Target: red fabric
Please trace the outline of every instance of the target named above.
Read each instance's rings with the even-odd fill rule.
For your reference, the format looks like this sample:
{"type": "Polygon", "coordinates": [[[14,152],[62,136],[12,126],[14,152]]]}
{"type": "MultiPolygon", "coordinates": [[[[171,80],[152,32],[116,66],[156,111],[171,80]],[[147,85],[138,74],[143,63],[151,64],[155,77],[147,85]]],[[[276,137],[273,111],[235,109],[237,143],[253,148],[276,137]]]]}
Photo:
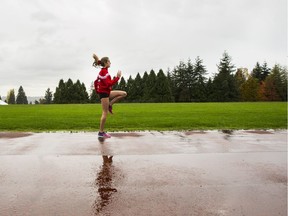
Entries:
{"type": "Polygon", "coordinates": [[[94,82],[95,91],[98,93],[105,93],[110,94],[111,90],[112,90],[112,86],[118,82],[119,78],[120,77],[115,77],[112,79],[108,72],[108,69],[106,68],[102,68],[97,78],[94,82]]]}

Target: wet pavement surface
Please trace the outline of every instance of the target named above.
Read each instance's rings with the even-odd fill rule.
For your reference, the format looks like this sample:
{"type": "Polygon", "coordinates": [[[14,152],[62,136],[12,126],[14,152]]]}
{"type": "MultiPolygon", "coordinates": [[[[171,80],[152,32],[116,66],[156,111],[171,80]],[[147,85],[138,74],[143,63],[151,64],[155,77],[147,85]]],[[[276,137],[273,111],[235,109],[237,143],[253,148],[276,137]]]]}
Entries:
{"type": "Polygon", "coordinates": [[[224,131],[153,132],[111,133],[112,138],[104,140],[98,140],[96,133],[18,133],[0,132],[0,215],[133,215],[237,215],[251,215],[256,216],[287,215],[287,130],[270,131],[224,131]]]}

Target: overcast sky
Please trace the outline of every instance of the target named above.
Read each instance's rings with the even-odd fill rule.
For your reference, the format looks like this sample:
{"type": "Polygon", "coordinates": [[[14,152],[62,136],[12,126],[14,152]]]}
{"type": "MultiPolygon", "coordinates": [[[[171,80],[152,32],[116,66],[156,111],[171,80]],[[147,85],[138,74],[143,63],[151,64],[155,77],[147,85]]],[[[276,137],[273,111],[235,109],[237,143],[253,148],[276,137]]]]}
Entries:
{"type": "Polygon", "coordinates": [[[141,75],[146,71],[153,69],[157,72],[162,68],[166,73],[168,68],[172,69],[182,61],[186,62],[190,57],[193,63],[196,57],[200,56],[210,75],[217,72],[217,66],[225,49],[232,58],[232,62],[237,67],[247,67],[251,72],[257,61],[262,64],[265,60],[270,68],[276,63],[287,65],[287,0],[135,0],[31,0],[27,1],[19,0],[0,0],[0,96],[6,96],[8,91],[14,88],[16,96],[21,84],[27,96],[44,96],[48,87],[54,93],[60,79],[66,81],[69,77],[75,82],[78,78],[89,89],[92,81],[96,78],[98,70],[92,67],[92,54],[96,53],[100,57],[109,56],[112,64],[109,72],[113,77],[120,68],[126,80],[131,74],[133,78],[139,71],[141,75]]]}

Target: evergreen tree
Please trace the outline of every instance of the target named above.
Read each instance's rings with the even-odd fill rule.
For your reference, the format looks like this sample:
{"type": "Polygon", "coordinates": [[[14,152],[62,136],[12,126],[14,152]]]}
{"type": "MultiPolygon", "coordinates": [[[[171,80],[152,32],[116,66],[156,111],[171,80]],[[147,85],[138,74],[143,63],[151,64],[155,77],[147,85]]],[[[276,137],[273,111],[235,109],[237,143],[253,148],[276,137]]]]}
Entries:
{"type": "Polygon", "coordinates": [[[12,89],[8,92],[6,100],[8,104],[15,104],[15,94],[14,89],[12,89]]]}
{"type": "Polygon", "coordinates": [[[100,100],[99,99],[99,98],[95,90],[94,83],[93,81],[90,86],[90,103],[95,103],[100,100]]]}
{"type": "Polygon", "coordinates": [[[172,78],[174,86],[173,87],[174,92],[173,93],[176,102],[185,101],[189,101],[190,96],[189,87],[187,82],[189,79],[189,77],[187,71],[187,65],[182,61],[180,61],[179,65],[175,67],[172,73],[172,78]]]}
{"type": "Polygon", "coordinates": [[[44,97],[46,105],[47,104],[51,104],[52,102],[52,91],[51,93],[50,88],[48,88],[45,93],[45,97],[44,97]]]}
{"type": "Polygon", "coordinates": [[[167,76],[171,87],[173,97],[176,102],[203,101],[207,101],[206,88],[206,82],[205,84],[207,78],[205,76],[207,72],[203,63],[199,56],[195,60],[195,64],[192,64],[190,58],[186,64],[182,61],[180,61],[179,65],[174,68],[170,76],[170,71],[167,76]]]}
{"type": "Polygon", "coordinates": [[[69,78],[66,84],[67,92],[67,102],[70,103],[78,104],[81,103],[87,103],[89,99],[88,96],[88,94],[86,90],[85,84],[80,82],[80,80],[77,80],[73,85],[73,81],[70,79],[69,78]]]}
{"type": "Polygon", "coordinates": [[[252,74],[251,74],[253,78],[256,78],[259,82],[262,81],[262,69],[258,61],[252,71],[252,74]]]}
{"type": "Polygon", "coordinates": [[[117,83],[112,86],[112,90],[119,90],[119,80],[117,83]]]}
{"type": "Polygon", "coordinates": [[[141,102],[143,95],[143,86],[142,79],[139,73],[137,73],[136,77],[133,82],[131,86],[130,93],[130,101],[135,102],[141,102]]]}
{"type": "Polygon", "coordinates": [[[82,88],[81,84],[79,80],[77,80],[74,84],[72,81],[73,85],[71,88],[72,92],[71,90],[71,97],[69,103],[75,103],[73,104],[81,103],[82,101],[82,88]]]}
{"type": "Polygon", "coordinates": [[[175,98],[173,94],[174,92],[174,86],[172,77],[172,73],[168,67],[167,74],[167,79],[169,86],[169,87],[171,91],[171,98],[172,102],[175,102],[175,98]]]}
{"type": "Polygon", "coordinates": [[[267,61],[266,63],[265,61],[261,67],[261,79],[259,80],[264,81],[265,81],[266,77],[270,74],[271,69],[269,67],[268,69],[267,61]]]}
{"type": "Polygon", "coordinates": [[[211,78],[209,78],[208,81],[205,86],[206,86],[206,93],[207,101],[215,101],[214,95],[214,91],[213,82],[211,78]]]}
{"type": "Polygon", "coordinates": [[[67,93],[65,99],[65,103],[73,103],[73,98],[75,98],[74,93],[75,95],[75,87],[72,80],[69,78],[67,82],[65,83],[66,93],[67,93]]]}
{"type": "Polygon", "coordinates": [[[235,72],[234,66],[231,62],[231,58],[226,51],[225,51],[219,65],[218,66],[218,72],[219,72],[215,77],[213,81],[214,91],[214,96],[217,102],[218,101],[224,102],[229,101],[236,101],[238,98],[238,94],[235,76],[233,74],[234,70],[235,72]]]}
{"type": "Polygon", "coordinates": [[[171,102],[172,100],[172,95],[168,80],[164,73],[162,69],[160,69],[157,75],[156,80],[155,90],[156,94],[156,102],[171,102]]]}
{"type": "Polygon", "coordinates": [[[184,89],[184,93],[181,93],[180,99],[182,95],[183,97],[183,101],[187,101],[188,102],[192,101],[193,95],[195,93],[196,87],[196,77],[194,71],[193,65],[190,58],[188,61],[186,65],[186,70],[183,78],[184,84],[188,87],[184,89]],[[188,88],[188,92],[186,92],[187,90],[188,88]]]}
{"type": "Polygon", "coordinates": [[[257,79],[258,79],[259,83],[264,81],[269,74],[270,74],[270,67],[269,69],[266,62],[264,62],[262,66],[257,62],[255,67],[253,68],[252,72],[252,76],[257,79]]]}
{"type": "Polygon", "coordinates": [[[89,102],[89,96],[86,90],[86,87],[84,83],[82,83],[81,86],[81,103],[85,103],[89,102]]]}
{"type": "Polygon", "coordinates": [[[130,75],[127,81],[127,85],[126,89],[127,95],[126,100],[127,102],[131,102],[131,95],[135,95],[135,93],[131,91],[133,90],[132,87],[134,81],[131,76],[132,75],[130,75]]]}
{"type": "Polygon", "coordinates": [[[156,94],[155,90],[156,82],[156,75],[153,69],[152,69],[149,74],[148,77],[146,88],[148,89],[147,94],[146,96],[145,94],[145,98],[144,96],[146,102],[156,102],[156,94]]]}
{"type": "Polygon", "coordinates": [[[287,101],[287,81],[288,73],[287,66],[283,66],[281,67],[280,65],[280,74],[282,85],[282,89],[279,91],[281,91],[280,96],[283,101],[287,101]]]}
{"type": "Polygon", "coordinates": [[[123,76],[121,78],[118,86],[120,90],[125,91],[126,91],[126,82],[123,76]]]}
{"type": "Polygon", "coordinates": [[[145,71],[143,77],[142,76],[143,90],[143,94],[142,101],[144,102],[148,102],[149,100],[149,96],[150,98],[149,93],[150,91],[148,83],[149,79],[149,75],[148,75],[147,71],[145,71]]]}
{"type": "Polygon", "coordinates": [[[60,104],[67,103],[66,98],[67,93],[65,92],[67,92],[65,83],[64,82],[62,78],[59,82],[58,87],[57,86],[54,94],[54,103],[56,104],[60,104]]]}
{"type": "MultiPolygon", "coordinates": [[[[85,84],[80,82],[80,80],[77,80],[75,83],[70,79],[69,78],[67,82],[62,81],[64,80],[62,78],[59,82],[59,84],[54,94],[54,103],[62,104],[71,103],[85,103],[89,102],[89,96],[86,90],[85,84]]],[[[93,88],[94,90],[94,86],[93,84],[93,88]]]]}
{"type": "Polygon", "coordinates": [[[26,95],[22,86],[21,85],[18,91],[18,93],[16,99],[16,104],[28,104],[28,101],[26,95]]]}
{"type": "Polygon", "coordinates": [[[193,78],[195,81],[193,84],[192,95],[193,101],[207,101],[206,88],[206,80],[207,78],[205,76],[207,72],[207,71],[204,65],[203,64],[203,60],[201,60],[199,56],[195,59],[195,62],[193,66],[193,78]]]}

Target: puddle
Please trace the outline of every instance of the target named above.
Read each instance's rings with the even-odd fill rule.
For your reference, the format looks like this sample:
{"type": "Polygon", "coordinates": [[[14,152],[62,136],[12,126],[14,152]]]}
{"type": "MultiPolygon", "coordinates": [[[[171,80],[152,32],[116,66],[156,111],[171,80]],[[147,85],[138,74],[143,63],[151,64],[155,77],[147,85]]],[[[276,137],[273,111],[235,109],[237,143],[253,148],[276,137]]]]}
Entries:
{"type": "Polygon", "coordinates": [[[16,132],[0,132],[0,139],[9,139],[18,138],[30,136],[32,135],[32,133],[28,133],[16,132]]]}
{"type": "Polygon", "coordinates": [[[138,133],[132,132],[126,132],[128,133],[120,132],[115,132],[114,134],[113,132],[113,137],[121,138],[124,137],[140,137],[144,135],[138,133]]]}
{"type": "Polygon", "coordinates": [[[184,133],[186,134],[184,135],[190,136],[188,135],[202,134],[206,134],[206,132],[204,131],[188,131],[184,133]]]}
{"type": "Polygon", "coordinates": [[[254,131],[251,130],[249,131],[245,131],[248,133],[262,134],[273,134],[273,132],[264,130],[252,130],[254,131]]]}

